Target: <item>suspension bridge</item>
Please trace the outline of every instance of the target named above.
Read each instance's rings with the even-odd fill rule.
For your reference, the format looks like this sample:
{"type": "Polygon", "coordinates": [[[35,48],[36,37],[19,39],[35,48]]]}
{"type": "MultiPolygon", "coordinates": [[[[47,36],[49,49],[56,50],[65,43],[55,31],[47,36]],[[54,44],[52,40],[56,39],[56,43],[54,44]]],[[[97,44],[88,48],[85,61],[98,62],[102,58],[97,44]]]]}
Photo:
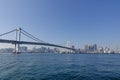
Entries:
{"type": "Polygon", "coordinates": [[[20,50],[20,46],[21,44],[34,45],[39,45],[48,46],[62,48],[74,51],[75,49],[68,47],[54,44],[48,43],[44,41],[43,41],[29,33],[21,28],[17,29],[15,29],[5,33],[1,34],[0,37],[11,33],[15,32],[15,36],[16,34],[15,39],[15,40],[4,39],[0,39],[0,43],[7,43],[15,45],[15,49],[13,50],[16,50],[12,53],[17,53],[15,54],[20,53],[21,53],[20,50]],[[34,40],[34,42],[28,41],[22,41],[21,39],[21,35],[23,35],[33,40],[34,40]]]}

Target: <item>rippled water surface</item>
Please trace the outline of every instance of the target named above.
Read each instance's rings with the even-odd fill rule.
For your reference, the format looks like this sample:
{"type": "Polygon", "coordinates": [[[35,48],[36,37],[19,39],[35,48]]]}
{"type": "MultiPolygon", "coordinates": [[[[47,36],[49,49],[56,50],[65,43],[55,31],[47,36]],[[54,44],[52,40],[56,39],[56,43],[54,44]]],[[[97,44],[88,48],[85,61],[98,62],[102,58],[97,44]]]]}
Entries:
{"type": "Polygon", "coordinates": [[[49,54],[51,53],[45,54],[37,54],[39,53],[29,54],[25,53],[23,54],[17,54],[19,55],[11,54],[0,54],[0,80],[120,80],[120,55],[118,54],[49,54]]]}

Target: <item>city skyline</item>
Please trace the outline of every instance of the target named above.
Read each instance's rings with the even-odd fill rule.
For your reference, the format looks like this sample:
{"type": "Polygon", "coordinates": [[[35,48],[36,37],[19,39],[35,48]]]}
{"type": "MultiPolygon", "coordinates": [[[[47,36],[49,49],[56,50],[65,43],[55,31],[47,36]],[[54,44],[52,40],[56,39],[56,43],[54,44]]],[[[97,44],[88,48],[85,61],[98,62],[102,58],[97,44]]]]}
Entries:
{"type": "MultiPolygon", "coordinates": [[[[75,48],[75,46],[73,45],[66,46],[73,49],[74,50],[71,50],[63,48],[54,47],[50,47],[40,46],[42,47],[38,46],[34,46],[30,48],[26,47],[28,46],[23,46],[23,45],[19,47],[19,52],[24,53],[64,53],[68,54],[66,53],[71,54],[89,54],[87,53],[92,54],[90,53],[95,54],[104,54],[102,53],[107,54],[120,54],[120,49],[114,49],[116,50],[111,49],[108,47],[98,47],[98,45],[97,44],[94,44],[90,45],[85,45],[83,49],[79,48],[75,48]]],[[[0,48],[0,53],[12,53],[17,50],[14,48],[10,48],[12,47],[8,48],[0,48]]]]}
{"type": "Polygon", "coordinates": [[[42,40],[48,42],[58,44],[62,44],[68,42],[66,41],[70,41],[77,47],[83,48],[85,44],[97,44],[104,47],[108,46],[109,47],[116,48],[116,47],[120,48],[120,43],[119,45],[120,37],[119,39],[120,29],[120,22],[119,24],[120,18],[120,9],[119,11],[120,4],[119,6],[120,2],[119,0],[112,1],[114,0],[102,0],[98,1],[94,0],[88,1],[90,0],[74,0],[76,1],[68,0],[62,0],[58,1],[54,0],[34,0],[36,1],[30,0],[25,0],[27,1],[21,0],[13,0],[9,1],[5,0],[1,0],[0,3],[0,12],[1,10],[0,17],[0,34],[16,28],[20,27],[26,30],[42,40]]]}

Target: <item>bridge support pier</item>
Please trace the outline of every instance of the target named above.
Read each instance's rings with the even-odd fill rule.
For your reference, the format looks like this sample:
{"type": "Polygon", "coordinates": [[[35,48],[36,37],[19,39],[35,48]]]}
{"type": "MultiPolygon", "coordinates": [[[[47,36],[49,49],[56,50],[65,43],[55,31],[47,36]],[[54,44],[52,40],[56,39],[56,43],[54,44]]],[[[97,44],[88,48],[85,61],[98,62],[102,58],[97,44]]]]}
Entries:
{"type": "Polygon", "coordinates": [[[15,48],[13,53],[16,54],[17,54],[21,53],[19,49],[20,47],[20,45],[19,44],[15,44],[15,48]],[[19,47],[18,48],[18,46],[19,46],[19,47]]]}
{"type": "MultiPolygon", "coordinates": [[[[16,30],[16,41],[19,41],[20,43],[21,35],[21,28],[17,29],[16,30]]],[[[19,43],[15,43],[15,49],[13,53],[18,54],[20,53],[20,44],[19,43]]]]}

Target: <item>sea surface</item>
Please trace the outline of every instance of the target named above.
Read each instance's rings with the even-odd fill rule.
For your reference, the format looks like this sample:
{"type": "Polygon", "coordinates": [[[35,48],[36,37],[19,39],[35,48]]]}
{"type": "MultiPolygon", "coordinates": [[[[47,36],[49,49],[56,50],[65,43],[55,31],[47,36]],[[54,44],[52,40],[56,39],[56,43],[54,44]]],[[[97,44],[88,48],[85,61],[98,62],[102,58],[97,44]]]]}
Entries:
{"type": "Polygon", "coordinates": [[[0,56],[0,80],[120,80],[120,54],[64,54],[46,53],[30,53],[15,54],[9,53],[1,53],[0,56]]]}

